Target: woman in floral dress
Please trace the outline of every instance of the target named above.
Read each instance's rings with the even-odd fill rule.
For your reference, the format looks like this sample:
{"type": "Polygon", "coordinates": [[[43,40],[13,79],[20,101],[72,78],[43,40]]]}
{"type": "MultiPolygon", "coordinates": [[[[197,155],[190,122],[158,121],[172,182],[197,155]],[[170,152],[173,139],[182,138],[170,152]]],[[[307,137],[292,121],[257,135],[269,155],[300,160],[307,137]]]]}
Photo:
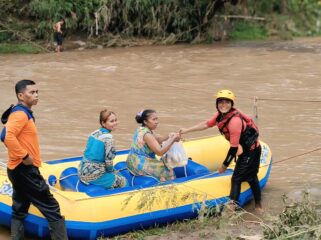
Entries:
{"type": "Polygon", "coordinates": [[[105,109],[100,112],[100,120],[101,128],[95,131],[89,136],[82,160],[80,163],[78,170],[78,174],[81,181],[86,184],[91,184],[105,187],[106,189],[113,188],[117,188],[124,187],[128,185],[126,178],[118,173],[114,172],[113,160],[115,157],[116,150],[115,149],[113,137],[111,133],[112,131],[116,130],[118,122],[117,123],[117,118],[114,112],[105,109]]]}
{"type": "Polygon", "coordinates": [[[164,138],[158,135],[153,132],[158,126],[158,118],[155,110],[148,109],[141,112],[136,115],[136,122],[142,125],[136,129],[128,156],[127,161],[127,167],[133,175],[147,175],[152,176],[156,178],[160,181],[164,181],[171,180],[175,179],[175,173],[172,169],[167,168],[162,158],[157,159],[155,155],[162,156],[167,152],[174,142],[180,140],[180,133],[170,133],[169,136],[164,138]]]}

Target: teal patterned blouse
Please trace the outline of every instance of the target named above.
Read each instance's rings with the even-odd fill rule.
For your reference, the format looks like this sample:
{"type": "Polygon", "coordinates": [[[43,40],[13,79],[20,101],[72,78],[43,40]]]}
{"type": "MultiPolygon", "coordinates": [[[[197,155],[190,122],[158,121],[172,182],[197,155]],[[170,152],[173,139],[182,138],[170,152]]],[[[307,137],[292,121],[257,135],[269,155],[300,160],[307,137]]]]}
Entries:
{"type": "Polygon", "coordinates": [[[113,137],[109,130],[104,128],[100,128],[92,133],[89,137],[87,143],[83,158],[80,163],[78,172],[80,180],[86,183],[97,179],[106,173],[110,173],[114,171],[113,162],[114,157],[115,159],[116,151],[114,145],[113,137]]]}

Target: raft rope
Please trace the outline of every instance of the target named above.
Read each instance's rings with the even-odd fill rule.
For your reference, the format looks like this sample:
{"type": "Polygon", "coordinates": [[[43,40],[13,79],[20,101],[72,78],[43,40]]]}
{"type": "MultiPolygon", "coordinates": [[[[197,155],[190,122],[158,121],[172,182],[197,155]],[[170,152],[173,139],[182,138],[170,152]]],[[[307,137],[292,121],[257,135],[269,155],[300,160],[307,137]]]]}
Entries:
{"type": "Polygon", "coordinates": [[[312,103],[321,103],[321,100],[310,100],[294,99],[286,99],[274,98],[276,99],[268,98],[261,98],[255,97],[258,99],[256,100],[267,101],[272,101],[287,102],[297,102],[312,103]]]}
{"type": "MultiPolygon", "coordinates": [[[[298,157],[310,154],[311,153],[316,152],[321,150],[321,147],[319,147],[301,154],[299,154],[286,158],[279,160],[280,161],[270,162],[270,163],[266,165],[260,166],[260,168],[269,166],[270,165],[278,164],[278,163],[282,162],[298,157]]],[[[187,182],[194,181],[194,180],[206,178],[214,175],[218,173],[218,171],[217,171],[204,175],[197,178],[194,178],[182,183],[179,183],[186,187],[191,189],[197,192],[205,193],[205,192],[194,187],[193,187],[186,185],[187,182]]],[[[209,196],[214,198],[216,196],[213,196],[207,193],[205,194],[208,194],[209,196]]],[[[228,197],[224,197],[224,199],[230,198],[228,197]]],[[[173,184],[178,184],[174,182],[173,182],[173,184]]],[[[216,203],[220,204],[219,202],[216,203]]]]}
{"type": "MultiPolygon", "coordinates": [[[[316,152],[321,150],[321,147],[317,147],[319,148],[316,148],[312,150],[299,154],[289,157],[282,159],[278,161],[272,162],[271,165],[274,165],[288,160],[302,156],[307,155],[311,153],[316,152]]],[[[269,163],[268,165],[264,165],[259,168],[264,167],[270,165],[269,163]]]]}
{"type": "Polygon", "coordinates": [[[0,161],[0,175],[2,175],[6,176],[7,175],[6,171],[3,171],[7,168],[6,164],[0,161]]]}
{"type": "MultiPolygon", "coordinates": [[[[72,176],[77,176],[78,178],[78,173],[73,173],[68,175],[67,175],[63,177],[60,177],[59,180],[60,181],[68,178],[72,176]]],[[[77,182],[75,188],[76,192],[79,192],[79,186],[80,180],[77,180],[77,182]]],[[[50,185],[49,183],[48,185],[50,185]]],[[[52,187],[54,187],[53,185],[52,187]]]]}
{"type": "Polygon", "coordinates": [[[3,162],[0,161],[0,167],[5,168],[6,170],[7,166],[4,162],[3,162]]]}
{"type": "MultiPolygon", "coordinates": [[[[214,196],[196,188],[188,185],[186,183],[197,179],[201,179],[209,177],[214,175],[218,173],[218,171],[216,171],[209,174],[204,175],[197,178],[192,179],[180,184],[181,184],[187,188],[191,189],[196,192],[200,194],[201,193],[213,198],[209,201],[213,201],[217,204],[215,205],[221,205],[223,201],[228,200],[229,200],[229,197],[224,197],[218,201],[218,200],[215,199],[215,196],[214,196]]],[[[318,147],[318,148],[308,151],[304,153],[295,155],[290,157],[279,160],[280,161],[270,162],[269,164],[261,166],[259,168],[264,167],[286,161],[291,159],[309,154],[321,150],[321,147],[318,147]]],[[[199,202],[194,203],[196,204],[204,204],[204,200],[203,203],[199,202]]],[[[178,184],[174,182],[173,182],[173,184],[178,184]]]]}
{"type": "MultiPolygon", "coordinates": [[[[316,152],[321,150],[321,147],[318,147],[314,149],[300,154],[295,155],[282,159],[278,161],[273,161],[272,163],[265,165],[259,167],[264,167],[271,165],[274,165],[292,159],[306,155],[310,154],[311,153],[316,152]]],[[[0,161],[0,168],[7,169],[7,165],[4,163],[0,161]]],[[[65,176],[59,179],[62,180],[71,176],[74,176],[78,174],[72,174],[65,176]]],[[[124,170],[126,168],[121,168],[123,169],[119,169],[118,171],[124,170]]],[[[184,169],[185,173],[186,177],[187,176],[186,169],[184,169]]],[[[218,172],[214,172],[210,174],[217,173],[218,172]]],[[[204,176],[201,176],[201,178],[204,177],[204,176]]],[[[208,175],[204,175],[206,176],[208,175]]]]}
{"type": "MultiPolygon", "coordinates": [[[[288,160],[302,156],[307,155],[311,153],[316,152],[321,150],[321,146],[312,150],[299,154],[276,161],[270,163],[266,165],[260,166],[260,168],[263,167],[276,164],[287,161],[288,160]]],[[[204,194],[205,194],[205,192],[196,188],[186,185],[187,182],[193,181],[197,179],[201,179],[207,177],[209,177],[218,173],[217,171],[213,172],[209,173],[211,174],[204,175],[197,178],[191,179],[183,183],[178,183],[172,182],[172,184],[181,184],[186,187],[192,189],[193,191],[200,192],[204,194]]],[[[48,185],[51,190],[65,199],[71,201],[80,201],[88,199],[88,198],[79,199],[75,200],[68,197],[63,194],[60,193],[61,189],[58,189],[48,184],[48,185]]],[[[5,169],[7,168],[6,164],[0,161],[0,169],[5,169]]],[[[131,191],[125,193],[135,192],[140,190],[144,190],[144,188],[143,188],[132,191],[131,191]]],[[[217,201],[217,204],[221,204],[222,198],[219,203],[218,201],[214,199],[210,201],[217,201]]],[[[116,193],[115,195],[124,194],[122,193],[116,193]]],[[[156,187],[158,186],[161,187],[161,184],[157,184],[156,187]]],[[[209,196],[215,198],[215,196],[209,195],[206,193],[209,196]]],[[[230,197],[224,197],[224,199],[228,199],[230,197]]],[[[65,177],[70,177],[69,175],[65,177]]],[[[78,187],[79,186],[75,187],[78,188],[78,187]]],[[[103,197],[105,196],[100,196],[103,197]]]]}
{"type": "MultiPolygon", "coordinates": [[[[262,98],[255,96],[254,95],[254,99],[256,99],[256,101],[272,101],[291,102],[295,102],[314,103],[321,103],[321,100],[313,100],[295,99],[290,99],[272,98],[262,98]]],[[[186,91],[190,91],[191,90],[180,86],[176,86],[172,85],[164,84],[158,81],[157,86],[162,86],[168,88],[174,88],[186,91]]],[[[194,88],[193,91],[194,92],[210,94],[212,95],[213,93],[206,90],[203,90],[199,88],[194,88]]],[[[253,97],[247,97],[237,96],[237,98],[244,99],[253,100],[253,97]]],[[[196,102],[192,99],[191,98],[191,102],[195,103],[196,102]]],[[[143,80],[141,83],[147,83],[147,82],[143,80]]],[[[135,86],[136,88],[140,88],[136,85],[135,86]]]]}
{"type": "MultiPolygon", "coordinates": [[[[144,175],[144,177],[148,177],[153,179],[157,181],[158,182],[160,182],[157,178],[151,175],[144,175]]],[[[139,177],[139,174],[138,176],[134,175],[133,175],[131,183],[131,186],[134,186],[134,183],[135,177],[139,177]]],[[[125,169],[124,167],[123,171],[125,169]]],[[[132,174],[131,172],[130,174],[132,174]]]]}

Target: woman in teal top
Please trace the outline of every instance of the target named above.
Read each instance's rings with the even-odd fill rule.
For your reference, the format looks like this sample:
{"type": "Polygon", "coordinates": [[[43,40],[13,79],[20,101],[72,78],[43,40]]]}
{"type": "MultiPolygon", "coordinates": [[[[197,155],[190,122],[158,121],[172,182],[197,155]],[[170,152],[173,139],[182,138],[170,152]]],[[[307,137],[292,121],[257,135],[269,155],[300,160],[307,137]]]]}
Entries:
{"type": "Polygon", "coordinates": [[[136,122],[142,125],[136,130],[134,135],[129,154],[127,160],[127,167],[130,172],[134,175],[146,175],[153,176],[160,181],[164,181],[171,180],[175,179],[175,173],[172,169],[167,168],[162,158],[160,160],[156,158],[156,155],[163,156],[167,152],[174,142],[180,140],[180,135],[177,133],[170,133],[168,137],[163,138],[153,132],[157,128],[158,122],[158,118],[155,110],[148,109],[143,111],[136,115],[136,122]]]}
{"type": "Polygon", "coordinates": [[[115,158],[116,152],[114,145],[114,141],[111,132],[117,129],[117,118],[114,112],[105,109],[100,112],[100,120],[101,128],[95,131],[89,136],[82,160],[80,163],[78,170],[79,179],[86,184],[90,184],[102,186],[108,189],[111,188],[117,188],[124,187],[128,185],[126,178],[119,174],[114,171],[113,160],[115,158]]]}

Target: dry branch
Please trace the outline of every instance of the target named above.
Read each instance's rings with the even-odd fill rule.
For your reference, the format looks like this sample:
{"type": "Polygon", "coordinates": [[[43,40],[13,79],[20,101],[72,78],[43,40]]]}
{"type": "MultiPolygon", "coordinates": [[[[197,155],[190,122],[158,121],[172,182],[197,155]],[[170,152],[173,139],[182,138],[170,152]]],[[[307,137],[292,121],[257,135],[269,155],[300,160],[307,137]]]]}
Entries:
{"type": "Polygon", "coordinates": [[[265,21],[267,20],[263,17],[248,16],[242,15],[214,15],[214,17],[223,18],[232,18],[239,19],[254,20],[261,21],[265,21]]]}

